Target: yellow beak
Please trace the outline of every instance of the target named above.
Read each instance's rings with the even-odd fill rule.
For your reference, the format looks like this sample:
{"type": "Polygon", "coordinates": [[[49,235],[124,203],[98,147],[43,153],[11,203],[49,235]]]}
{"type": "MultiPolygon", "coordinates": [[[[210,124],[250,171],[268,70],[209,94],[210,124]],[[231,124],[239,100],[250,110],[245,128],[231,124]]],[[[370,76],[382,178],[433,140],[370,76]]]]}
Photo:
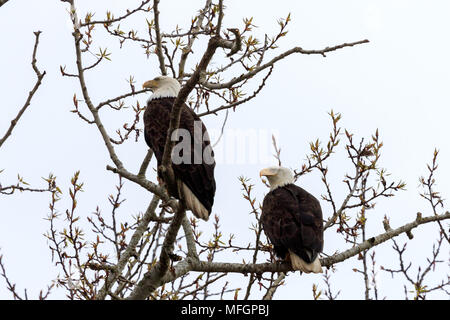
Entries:
{"type": "Polygon", "coordinates": [[[276,172],[275,171],[270,169],[271,168],[265,168],[260,171],[260,177],[265,176],[271,176],[276,175],[276,172]]]}
{"type": "Polygon", "coordinates": [[[148,80],[150,81],[146,81],[143,85],[143,88],[146,89],[153,89],[157,88],[157,81],[153,80],[148,80]]]}

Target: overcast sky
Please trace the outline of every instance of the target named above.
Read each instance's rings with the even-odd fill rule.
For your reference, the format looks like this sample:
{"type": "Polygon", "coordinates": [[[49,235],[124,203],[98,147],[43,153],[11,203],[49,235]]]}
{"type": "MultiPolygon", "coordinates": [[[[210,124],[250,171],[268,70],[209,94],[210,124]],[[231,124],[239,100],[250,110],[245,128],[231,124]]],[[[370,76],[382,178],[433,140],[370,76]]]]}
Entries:
{"type": "MultiPolygon", "coordinates": [[[[213,213],[220,216],[223,233],[236,233],[245,244],[251,239],[249,207],[242,197],[238,177],[244,175],[255,184],[255,195],[260,203],[268,189],[259,181],[260,168],[277,163],[271,157],[271,133],[277,135],[284,167],[300,168],[309,150],[309,142],[318,138],[327,139],[331,128],[328,113],[331,109],[343,115],[342,125],[358,137],[370,137],[377,128],[384,143],[380,165],[387,168],[391,179],[406,181],[408,190],[391,199],[382,199],[371,213],[370,237],[383,231],[380,220],[387,214],[394,228],[413,220],[417,211],[432,214],[419,195],[419,176],[426,174],[426,164],[431,161],[434,148],[440,149],[437,187],[445,199],[450,190],[449,106],[450,102],[449,19],[450,5],[449,1],[356,1],[275,1],[226,1],[224,27],[242,27],[242,18],[253,16],[257,35],[278,31],[277,19],[292,14],[288,34],[280,45],[279,52],[298,46],[308,49],[318,49],[347,42],[369,39],[370,43],[329,53],[327,57],[292,55],[277,64],[262,94],[229,115],[226,134],[217,147],[219,159],[216,169],[217,192],[213,213]],[[231,137],[239,132],[256,133],[258,157],[245,156],[243,161],[237,160],[241,153],[231,137]],[[226,158],[232,150],[235,156],[226,158]]],[[[75,55],[67,4],[56,1],[11,0],[0,9],[1,48],[0,53],[0,136],[4,133],[36,80],[30,62],[35,30],[42,31],[37,57],[39,69],[48,71],[41,87],[11,137],[0,150],[0,184],[15,183],[18,173],[34,186],[45,185],[41,178],[53,172],[66,195],[58,207],[63,212],[68,202],[67,191],[72,174],[79,169],[86,188],[79,200],[79,215],[85,219],[99,206],[108,213],[107,196],[115,190],[117,177],[104,169],[111,162],[97,129],[84,123],[70,111],[74,92],[81,98],[79,87],[75,80],[61,77],[59,67],[66,64],[68,71],[75,69],[75,55]]],[[[0,198],[0,249],[10,277],[21,288],[27,287],[30,296],[35,296],[57,275],[46,240],[43,236],[47,229],[48,195],[24,193],[0,198]]],[[[86,78],[94,103],[128,91],[127,78],[133,74],[138,86],[159,74],[156,58],[147,59],[140,48],[128,46],[119,51],[116,41],[102,39],[100,45],[113,51],[112,61],[102,65],[86,78]]],[[[333,289],[341,291],[340,298],[363,298],[363,285],[361,276],[351,270],[362,265],[354,258],[336,266],[337,272],[332,274],[333,289]]],[[[160,7],[163,32],[170,32],[176,25],[187,27],[191,18],[204,1],[161,1],[160,7]]],[[[310,299],[312,282],[324,288],[322,276],[289,274],[286,285],[277,292],[276,297],[282,299],[310,299]]],[[[82,18],[87,11],[95,12],[100,20],[108,9],[117,15],[141,1],[79,0],[76,5],[82,18]]],[[[423,263],[437,235],[436,228],[426,226],[415,230],[415,239],[409,242],[409,257],[423,263]]],[[[121,211],[124,219],[145,210],[151,195],[127,181],[124,194],[127,199],[121,211]]],[[[349,167],[343,152],[338,152],[330,163],[331,187],[340,201],[346,195],[342,180],[349,167]]],[[[141,139],[118,151],[129,171],[136,171],[146,151],[145,142],[141,139]]],[[[379,296],[403,299],[403,283],[379,272],[379,296]]],[[[325,190],[317,174],[310,174],[296,182],[318,198],[325,190]]],[[[391,268],[397,267],[389,242],[376,248],[377,262],[391,268]]],[[[325,234],[325,252],[331,254],[336,250],[344,250],[349,246],[335,241],[337,237],[332,231],[325,234]]],[[[203,118],[213,137],[220,131],[224,114],[203,118]]],[[[104,119],[111,133],[125,120],[110,112],[104,119]]],[[[0,298],[11,298],[0,280],[0,298]]],[[[332,208],[322,201],[324,216],[329,217],[332,208]]],[[[241,261],[233,253],[220,260],[241,261]]],[[[193,52],[198,57],[202,49],[200,42],[193,52]]],[[[236,276],[244,287],[248,278],[236,276]]],[[[435,276],[433,284],[441,279],[442,273],[435,276]]],[[[406,235],[400,235],[401,244],[407,240],[406,235]]],[[[207,229],[209,224],[201,221],[201,227],[207,229]]],[[[144,105],[146,97],[140,96],[139,101],[144,105]]],[[[448,256],[448,243],[444,250],[448,256]]],[[[56,291],[54,297],[62,297],[56,291]]],[[[213,63],[220,64],[218,57],[213,63]]]]}

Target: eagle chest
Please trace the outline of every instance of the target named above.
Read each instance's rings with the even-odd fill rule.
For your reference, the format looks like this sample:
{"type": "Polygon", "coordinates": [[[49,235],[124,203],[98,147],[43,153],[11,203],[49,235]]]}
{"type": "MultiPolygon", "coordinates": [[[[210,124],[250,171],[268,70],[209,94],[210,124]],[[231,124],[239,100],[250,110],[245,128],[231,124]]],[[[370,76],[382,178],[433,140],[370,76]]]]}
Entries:
{"type": "Polygon", "coordinates": [[[270,239],[271,236],[278,238],[288,235],[294,236],[294,234],[301,232],[301,226],[297,212],[299,211],[297,199],[289,191],[279,188],[269,193],[266,197],[263,203],[262,220],[264,230],[268,233],[270,239]]]}
{"type": "Polygon", "coordinates": [[[144,136],[147,143],[151,148],[154,152],[158,162],[162,160],[163,153],[170,122],[170,113],[172,104],[168,101],[163,101],[161,98],[161,101],[150,101],[144,113],[144,136]]]}

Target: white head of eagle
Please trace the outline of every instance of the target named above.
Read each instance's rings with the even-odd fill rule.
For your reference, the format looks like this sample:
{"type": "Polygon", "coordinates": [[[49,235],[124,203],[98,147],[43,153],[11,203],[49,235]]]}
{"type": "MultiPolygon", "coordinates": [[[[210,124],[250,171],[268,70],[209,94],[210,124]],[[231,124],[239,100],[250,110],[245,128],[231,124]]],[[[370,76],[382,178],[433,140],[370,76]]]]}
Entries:
{"type": "Polygon", "coordinates": [[[148,98],[147,102],[153,99],[162,98],[173,97],[177,97],[178,94],[181,88],[181,86],[177,79],[167,76],[158,76],[152,80],[146,81],[143,85],[143,89],[150,89],[154,94],[148,98]]]}
{"type": "Polygon", "coordinates": [[[285,186],[285,185],[294,183],[294,176],[291,170],[287,168],[283,167],[276,166],[272,166],[264,169],[260,171],[260,177],[265,176],[266,176],[269,182],[270,186],[270,190],[273,190],[279,187],[285,186]]]}

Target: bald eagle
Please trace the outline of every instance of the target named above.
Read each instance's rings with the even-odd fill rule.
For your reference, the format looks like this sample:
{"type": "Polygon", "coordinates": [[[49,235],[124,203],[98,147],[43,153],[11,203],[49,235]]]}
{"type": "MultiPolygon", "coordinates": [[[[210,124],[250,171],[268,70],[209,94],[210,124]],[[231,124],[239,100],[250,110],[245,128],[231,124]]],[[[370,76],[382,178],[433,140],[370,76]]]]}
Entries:
{"type": "Polygon", "coordinates": [[[270,167],[260,171],[260,176],[266,176],[270,185],[270,191],[264,198],[261,217],[262,226],[265,233],[273,245],[274,251],[277,256],[284,259],[290,260],[293,269],[302,271],[308,273],[312,272],[317,273],[322,273],[321,265],[318,256],[323,248],[323,224],[321,207],[319,201],[312,195],[303,189],[293,184],[294,177],[290,169],[282,167],[270,167]]]}
{"type": "MultiPolygon", "coordinates": [[[[172,153],[172,167],[177,185],[177,193],[169,195],[178,199],[183,198],[187,208],[191,210],[195,216],[204,220],[208,220],[213,205],[216,186],[214,175],[215,162],[214,153],[210,144],[209,137],[205,126],[195,112],[184,103],[182,109],[178,133],[187,132],[187,136],[175,136],[170,132],[172,139],[178,142],[184,142],[187,148],[178,150],[178,161],[174,160],[175,147],[172,153]]],[[[144,135],[146,143],[154,151],[158,167],[162,162],[164,149],[169,127],[172,107],[181,87],[179,82],[175,79],[167,76],[160,76],[144,83],[143,87],[153,90],[153,94],[147,101],[147,105],[144,114],[144,135]]]]}

